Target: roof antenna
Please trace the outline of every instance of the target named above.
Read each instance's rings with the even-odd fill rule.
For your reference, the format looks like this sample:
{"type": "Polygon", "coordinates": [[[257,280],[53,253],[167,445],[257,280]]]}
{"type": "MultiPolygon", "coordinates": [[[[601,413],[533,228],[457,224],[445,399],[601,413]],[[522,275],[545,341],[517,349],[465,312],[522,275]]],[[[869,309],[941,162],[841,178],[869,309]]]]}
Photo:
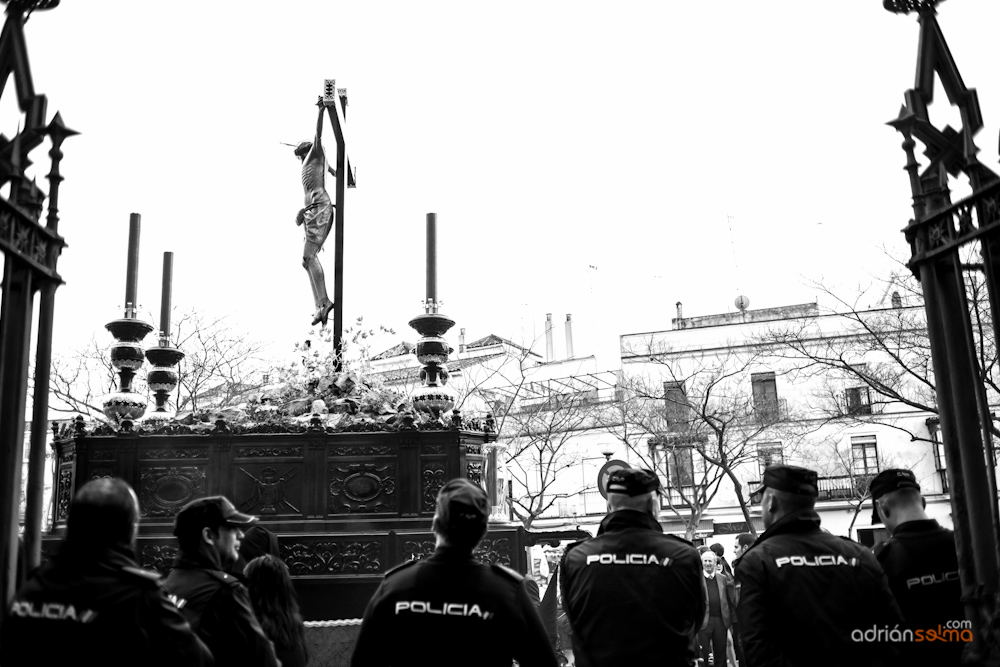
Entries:
{"type": "MultiPolygon", "coordinates": [[[[734,274],[736,278],[736,291],[739,295],[740,289],[739,283],[740,281],[740,272],[738,264],[737,255],[732,227],[732,222],[733,216],[727,214],[727,223],[729,231],[734,265],[734,274]]],[[[746,296],[740,295],[735,300],[734,304],[745,317],[745,312],[749,304],[749,300],[746,296]]]]}

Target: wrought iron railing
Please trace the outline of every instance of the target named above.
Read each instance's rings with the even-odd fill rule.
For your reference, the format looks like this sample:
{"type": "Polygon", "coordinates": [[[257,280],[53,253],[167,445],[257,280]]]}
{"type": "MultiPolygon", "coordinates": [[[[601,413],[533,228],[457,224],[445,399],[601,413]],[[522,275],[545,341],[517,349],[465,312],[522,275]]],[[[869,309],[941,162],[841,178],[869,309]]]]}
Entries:
{"type": "MultiPolygon", "coordinates": [[[[842,500],[858,500],[863,498],[867,495],[869,486],[871,481],[877,473],[858,473],[860,474],[823,477],[819,477],[817,486],[819,492],[818,501],[842,500]]],[[[760,496],[754,496],[750,498],[750,505],[760,505],[760,496]]],[[[753,481],[748,484],[750,489],[760,488],[760,481],[753,481]]]]}

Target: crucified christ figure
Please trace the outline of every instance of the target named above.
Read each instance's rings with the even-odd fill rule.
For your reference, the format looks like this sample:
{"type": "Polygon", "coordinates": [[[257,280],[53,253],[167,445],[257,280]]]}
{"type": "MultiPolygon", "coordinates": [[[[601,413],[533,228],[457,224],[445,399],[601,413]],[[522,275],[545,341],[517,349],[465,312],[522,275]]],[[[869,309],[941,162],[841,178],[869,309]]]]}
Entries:
{"type": "Polygon", "coordinates": [[[305,240],[303,254],[303,266],[308,274],[316,308],[312,323],[326,326],[329,314],[335,304],[328,296],[323,268],[318,258],[318,254],[331,230],[335,208],[325,187],[325,175],[327,171],[336,177],[336,172],[328,166],[322,145],[321,138],[325,108],[321,98],[317,103],[319,110],[314,141],[303,141],[295,147],[294,153],[302,162],[301,177],[305,195],[304,206],[296,215],[296,224],[304,227],[305,240]]]}

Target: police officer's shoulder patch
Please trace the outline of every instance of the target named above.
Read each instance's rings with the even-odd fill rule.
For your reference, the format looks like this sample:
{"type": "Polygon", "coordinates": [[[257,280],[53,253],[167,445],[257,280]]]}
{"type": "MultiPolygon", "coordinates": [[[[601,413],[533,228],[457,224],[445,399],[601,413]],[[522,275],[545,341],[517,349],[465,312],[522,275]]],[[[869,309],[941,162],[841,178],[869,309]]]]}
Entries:
{"type": "Polygon", "coordinates": [[[418,560],[418,559],[414,559],[401,564],[394,567],[385,572],[387,573],[383,576],[388,577],[401,571],[422,561],[418,560]]]}
{"type": "Polygon", "coordinates": [[[225,572],[218,570],[206,570],[210,576],[218,580],[231,587],[236,588],[242,585],[238,578],[225,572]]]}
{"type": "Polygon", "coordinates": [[[120,570],[133,578],[137,579],[144,584],[151,587],[156,587],[160,583],[161,575],[155,572],[141,569],[136,567],[128,566],[124,566],[120,570]]]}
{"type": "Polygon", "coordinates": [[[888,555],[888,550],[893,543],[892,539],[885,541],[881,542],[873,547],[872,551],[876,558],[878,558],[884,554],[888,555]]]}
{"type": "Polygon", "coordinates": [[[524,576],[512,569],[494,562],[491,566],[493,571],[519,583],[524,579],[524,576]]]}

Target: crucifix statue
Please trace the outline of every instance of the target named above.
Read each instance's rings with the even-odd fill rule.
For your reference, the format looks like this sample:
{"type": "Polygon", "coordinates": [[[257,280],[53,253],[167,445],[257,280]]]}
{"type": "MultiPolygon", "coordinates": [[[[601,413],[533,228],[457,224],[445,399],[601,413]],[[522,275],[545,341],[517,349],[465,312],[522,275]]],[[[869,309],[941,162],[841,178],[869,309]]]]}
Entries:
{"type": "Polygon", "coordinates": [[[304,207],[296,214],[296,224],[304,227],[303,266],[308,273],[316,309],[311,323],[326,326],[329,314],[334,308],[334,303],[328,296],[323,267],[317,257],[333,226],[335,206],[325,188],[325,175],[328,171],[336,178],[336,172],[328,166],[321,140],[325,107],[322,96],[317,103],[319,110],[314,140],[301,142],[295,148],[294,153],[302,162],[301,178],[304,190],[304,207]]]}

